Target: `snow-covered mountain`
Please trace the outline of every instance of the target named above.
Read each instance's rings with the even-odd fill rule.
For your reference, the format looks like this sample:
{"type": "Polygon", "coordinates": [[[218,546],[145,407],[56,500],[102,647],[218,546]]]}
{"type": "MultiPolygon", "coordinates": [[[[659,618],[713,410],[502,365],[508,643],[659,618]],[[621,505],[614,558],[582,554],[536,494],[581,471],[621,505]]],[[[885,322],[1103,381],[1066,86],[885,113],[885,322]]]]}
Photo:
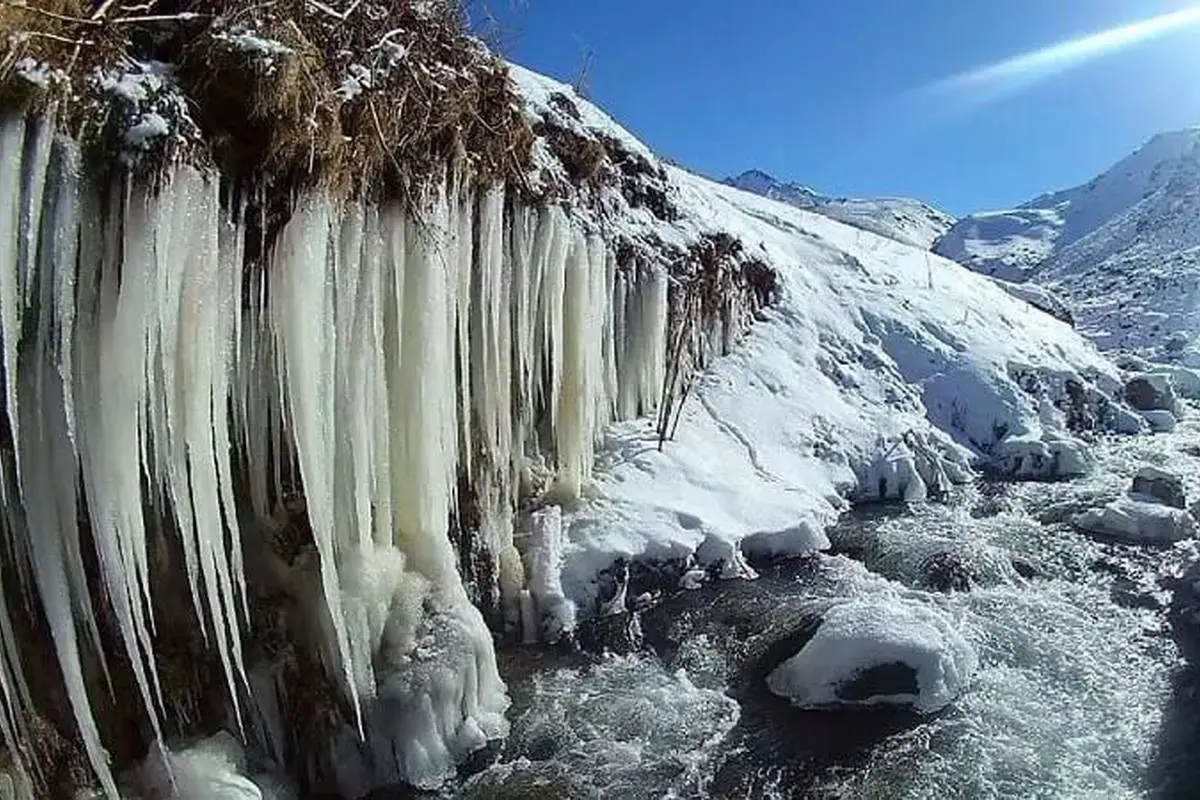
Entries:
{"type": "Polygon", "coordinates": [[[935,245],[935,251],[984,274],[1015,281],[1032,280],[1061,294],[1073,305],[1082,330],[1102,346],[1178,356],[1187,349],[1192,332],[1200,322],[1200,132],[1199,128],[1159,134],[1126,158],[1085,185],[1044,195],[1015,209],[972,215],[962,219],[935,245]]]}
{"type": "Polygon", "coordinates": [[[849,225],[927,250],[952,227],[955,221],[953,217],[916,200],[907,198],[882,198],[860,199],[836,198],[823,195],[801,184],[782,182],[760,170],[751,170],[725,180],[726,184],[775,200],[819,213],[849,225]]]}
{"type": "MultiPolygon", "coordinates": [[[[1072,329],[983,277],[923,248],[903,243],[894,228],[879,235],[831,218],[828,203],[809,211],[800,186],[781,201],[762,196],[766,180],[744,175],[744,190],[668,166],[663,177],[675,212],[668,221],[636,209],[617,222],[628,239],[685,243],[714,230],[734,237],[778,274],[779,294],[742,343],[700,377],[684,405],[675,439],[660,450],[653,424],[635,419],[610,427],[586,502],[565,514],[564,587],[587,614],[596,610],[597,577],[618,557],[700,563],[736,575],[743,554],[792,553],[826,546],[825,528],[856,500],[926,496],[963,477],[968,463],[987,464],[1021,475],[1083,469],[1088,456],[1067,431],[1068,396],[1080,389],[1089,397],[1112,396],[1120,381],[1113,367],[1072,329]]],[[[620,143],[623,150],[658,159],[618,124],[564,85],[515,67],[516,83],[542,127],[566,127],[573,135],[620,143]]],[[[929,230],[949,220],[909,200],[904,218],[929,230]]],[[[1137,430],[1140,423],[1106,401],[1111,423],[1137,430]]],[[[879,210],[865,200],[858,208],[879,210]]]]}

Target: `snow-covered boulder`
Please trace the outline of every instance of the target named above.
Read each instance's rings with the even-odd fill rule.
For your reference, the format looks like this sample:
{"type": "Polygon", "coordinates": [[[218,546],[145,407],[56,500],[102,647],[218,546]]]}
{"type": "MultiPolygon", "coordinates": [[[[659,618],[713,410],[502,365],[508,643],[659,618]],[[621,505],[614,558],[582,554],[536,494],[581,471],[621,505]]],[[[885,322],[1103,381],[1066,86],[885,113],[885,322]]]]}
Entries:
{"type": "Polygon", "coordinates": [[[1071,522],[1082,531],[1121,539],[1135,543],[1169,544],[1196,536],[1197,528],[1195,520],[1187,511],[1164,505],[1158,502],[1147,502],[1130,497],[1123,497],[1100,509],[1092,509],[1074,517],[1071,522]]]}
{"type": "Polygon", "coordinates": [[[1171,507],[1182,509],[1187,507],[1186,496],[1182,480],[1179,476],[1157,467],[1151,466],[1144,466],[1135,474],[1130,491],[1134,494],[1146,496],[1171,507]]]}
{"type": "Polygon", "coordinates": [[[1019,480],[1050,480],[1082,476],[1089,473],[1093,466],[1093,458],[1085,443],[1073,438],[1067,437],[1059,439],[1042,440],[1028,435],[1008,437],[996,447],[992,460],[993,469],[999,474],[1019,480]]]}
{"type": "Polygon", "coordinates": [[[803,708],[891,705],[907,706],[926,714],[947,706],[963,691],[978,663],[975,651],[944,615],[913,600],[890,597],[857,599],[838,604],[825,611],[817,631],[798,653],[784,661],[766,679],[772,692],[803,708]]]}

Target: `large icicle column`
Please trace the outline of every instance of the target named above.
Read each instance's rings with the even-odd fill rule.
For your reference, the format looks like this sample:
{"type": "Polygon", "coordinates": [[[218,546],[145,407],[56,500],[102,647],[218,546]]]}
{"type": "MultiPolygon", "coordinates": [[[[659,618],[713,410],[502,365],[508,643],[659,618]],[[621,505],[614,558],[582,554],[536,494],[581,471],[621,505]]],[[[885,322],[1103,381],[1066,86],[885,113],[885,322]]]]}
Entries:
{"type": "MultiPolygon", "coordinates": [[[[310,785],[355,794],[394,781],[437,786],[470,751],[506,733],[507,697],[498,675],[490,632],[473,600],[517,623],[525,569],[513,542],[513,518],[523,497],[574,498],[590,472],[594,443],[613,414],[639,414],[652,406],[662,380],[667,310],[666,276],[661,271],[619,269],[598,233],[585,231],[558,206],[527,206],[500,185],[479,189],[455,178],[433,185],[415,215],[398,205],[331,200],[318,192],[300,196],[261,265],[247,265],[243,246],[262,226],[212,175],[179,165],[152,182],[93,180],[69,140],[55,138],[53,119],[6,118],[0,131],[0,300],[8,438],[4,462],[5,583],[0,613],[0,731],[11,754],[37,701],[23,683],[23,664],[33,657],[13,635],[12,615],[45,620],[70,711],[70,722],[105,793],[116,792],[108,755],[116,731],[95,713],[102,694],[131,688],[143,721],[138,750],[161,740],[177,687],[163,683],[159,645],[177,629],[196,626],[215,662],[232,730],[247,730],[280,764],[302,770],[310,785]],[[300,704],[293,672],[257,650],[248,664],[242,642],[258,640],[273,603],[293,610],[285,632],[328,677],[334,713],[324,742],[298,742],[289,715],[300,704]]],[[[535,590],[541,600],[554,579],[538,561],[535,590]]]]}

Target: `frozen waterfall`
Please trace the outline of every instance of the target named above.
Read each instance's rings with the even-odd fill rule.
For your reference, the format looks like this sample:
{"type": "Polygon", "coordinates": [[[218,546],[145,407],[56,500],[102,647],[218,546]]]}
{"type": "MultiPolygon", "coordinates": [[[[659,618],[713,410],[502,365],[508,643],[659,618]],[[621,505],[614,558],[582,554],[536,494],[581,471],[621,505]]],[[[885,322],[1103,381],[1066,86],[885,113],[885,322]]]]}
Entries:
{"type": "MultiPolygon", "coordinates": [[[[478,188],[451,175],[413,213],[398,205],[335,200],[316,192],[295,197],[283,228],[269,231],[260,199],[189,165],[174,166],[152,184],[121,177],[108,181],[89,173],[76,144],[57,134],[53,118],[0,120],[0,326],[7,430],[0,444],[3,538],[0,601],[0,735],[13,755],[27,718],[38,706],[22,664],[46,651],[60,669],[71,717],[105,795],[117,796],[108,730],[96,707],[100,695],[130,684],[144,717],[146,746],[162,743],[171,690],[160,673],[158,642],[171,626],[198,627],[223,676],[229,726],[286,762],[286,680],[244,656],[260,597],[276,592],[304,610],[305,629],[289,631],[327,671],[351,713],[330,729],[328,764],[304,765],[317,779],[350,793],[401,780],[436,786],[466,754],[506,732],[507,693],[497,671],[491,633],[476,602],[516,624],[527,582],[514,541],[514,516],[521,497],[575,498],[590,475],[595,444],[609,420],[645,413],[659,402],[665,371],[669,283],[663,266],[618,262],[608,242],[557,205],[530,206],[502,186],[478,188]],[[291,559],[280,554],[290,499],[301,495],[314,557],[291,559]],[[16,632],[40,625],[47,641],[24,641],[16,632]],[[465,561],[484,564],[465,581],[465,561]]],[[[542,602],[556,578],[540,574],[535,591],[542,602]]],[[[27,764],[16,758],[16,784],[27,785],[27,764]]]]}

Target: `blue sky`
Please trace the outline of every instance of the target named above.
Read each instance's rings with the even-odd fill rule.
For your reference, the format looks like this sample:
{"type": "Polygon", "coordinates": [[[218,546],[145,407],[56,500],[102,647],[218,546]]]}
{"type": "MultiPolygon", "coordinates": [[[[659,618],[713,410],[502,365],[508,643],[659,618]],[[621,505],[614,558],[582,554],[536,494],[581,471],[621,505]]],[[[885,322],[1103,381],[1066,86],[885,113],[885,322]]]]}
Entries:
{"type": "Polygon", "coordinates": [[[1194,5],[1180,0],[528,0],[505,21],[504,47],[510,58],[536,70],[573,82],[589,52],[588,95],[659,153],[700,172],[721,178],[754,167],[835,195],[913,195],[957,214],[1018,203],[1046,191],[1084,182],[1159,131],[1200,125],[1200,23],[1107,54],[989,104],[972,106],[970,89],[939,96],[912,92],[949,76],[1059,42],[1194,5]]]}

